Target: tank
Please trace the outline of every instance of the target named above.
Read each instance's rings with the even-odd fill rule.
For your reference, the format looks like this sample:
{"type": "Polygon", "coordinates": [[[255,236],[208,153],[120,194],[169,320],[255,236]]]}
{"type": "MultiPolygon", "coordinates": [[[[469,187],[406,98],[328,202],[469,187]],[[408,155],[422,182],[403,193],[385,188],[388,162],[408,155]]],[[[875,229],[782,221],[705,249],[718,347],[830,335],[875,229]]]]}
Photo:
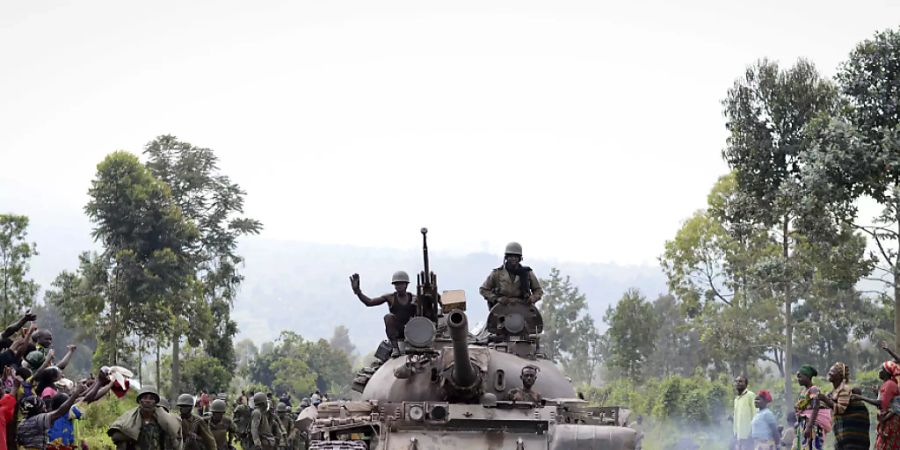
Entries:
{"type": "Polygon", "coordinates": [[[328,402],[303,411],[297,425],[309,430],[309,450],[430,450],[445,449],[530,450],[534,449],[567,450],[593,449],[620,450],[640,448],[639,432],[626,426],[628,411],[621,407],[592,407],[578,398],[572,384],[540,348],[540,336],[544,328],[540,313],[532,304],[515,303],[499,304],[490,310],[486,328],[474,336],[469,330],[464,291],[437,291],[437,277],[429,269],[426,229],[422,228],[424,269],[417,278],[417,315],[405,326],[401,357],[390,358],[390,344],[382,343],[373,366],[362,369],[355,378],[353,388],[362,394],[360,401],[328,402]],[[539,401],[516,401],[511,398],[510,391],[524,388],[520,375],[525,366],[533,366],[538,375],[532,389],[541,395],[539,401]]]}

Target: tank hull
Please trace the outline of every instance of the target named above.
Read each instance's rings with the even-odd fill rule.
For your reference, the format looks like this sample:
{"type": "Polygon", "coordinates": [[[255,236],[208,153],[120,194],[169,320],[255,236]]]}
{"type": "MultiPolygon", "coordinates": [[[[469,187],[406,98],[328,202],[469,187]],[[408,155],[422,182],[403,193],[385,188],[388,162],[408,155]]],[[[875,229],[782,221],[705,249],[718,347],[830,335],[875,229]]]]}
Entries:
{"type": "MultiPolygon", "coordinates": [[[[554,363],[547,360],[530,360],[511,354],[488,349],[490,353],[483,385],[484,392],[494,393],[501,401],[511,389],[522,387],[520,377],[521,368],[528,364],[536,366],[541,370],[534,387],[545,398],[575,398],[576,394],[572,386],[554,363]],[[497,382],[501,374],[497,371],[502,371],[502,382],[497,382]]],[[[385,362],[367,383],[362,395],[362,400],[374,400],[387,401],[399,399],[410,401],[439,401],[443,399],[443,393],[437,388],[429,373],[420,373],[405,379],[399,379],[394,376],[394,371],[405,364],[405,358],[395,358],[385,362]]],[[[487,349],[469,345],[470,353],[474,355],[487,349]]]]}

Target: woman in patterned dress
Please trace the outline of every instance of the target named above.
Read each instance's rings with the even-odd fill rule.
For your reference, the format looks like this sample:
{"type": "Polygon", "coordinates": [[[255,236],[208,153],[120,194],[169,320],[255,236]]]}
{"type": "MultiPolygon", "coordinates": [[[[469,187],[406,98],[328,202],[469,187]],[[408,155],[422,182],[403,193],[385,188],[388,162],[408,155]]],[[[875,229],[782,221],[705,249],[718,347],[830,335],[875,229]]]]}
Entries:
{"type": "Polygon", "coordinates": [[[812,380],[817,374],[816,369],[809,365],[803,365],[797,373],[798,384],[803,388],[798,396],[798,400],[795,405],[798,420],[797,435],[794,446],[795,450],[823,450],[824,436],[831,431],[831,411],[819,400],[821,392],[818,387],[812,384],[812,380]]]}
{"type": "Polygon", "coordinates": [[[864,403],[857,398],[852,398],[852,391],[849,385],[849,368],[845,363],[837,362],[830,369],[827,376],[834,388],[828,395],[820,394],[819,400],[832,409],[833,419],[833,428],[835,439],[834,450],[870,450],[869,430],[870,429],[869,412],[864,403]]]}
{"type": "Polygon", "coordinates": [[[878,376],[883,382],[879,392],[879,396],[877,400],[854,395],[852,398],[858,398],[879,408],[875,450],[900,450],[900,416],[891,411],[891,404],[900,394],[900,388],[897,381],[900,374],[900,365],[893,361],[887,361],[882,366],[878,376]]]}

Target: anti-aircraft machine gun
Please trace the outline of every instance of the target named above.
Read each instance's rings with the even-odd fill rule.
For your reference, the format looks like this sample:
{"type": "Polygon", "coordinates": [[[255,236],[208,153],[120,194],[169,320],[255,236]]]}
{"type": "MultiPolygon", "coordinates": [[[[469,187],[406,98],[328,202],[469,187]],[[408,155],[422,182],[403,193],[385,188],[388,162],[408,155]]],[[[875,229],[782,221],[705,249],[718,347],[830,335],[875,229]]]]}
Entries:
{"type": "Polygon", "coordinates": [[[374,367],[362,369],[354,381],[353,389],[361,393],[361,401],[322,403],[316,411],[302,414],[297,422],[309,427],[310,450],[331,450],[344,449],[367,450],[507,449],[514,450],[548,449],[552,450],[591,449],[629,450],[640,448],[638,432],[625,426],[628,411],[618,407],[594,408],[577,398],[572,385],[551,360],[539,351],[539,342],[543,324],[540,313],[534,305],[514,303],[498,304],[490,311],[485,332],[473,337],[469,332],[464,291],[437,291],[437,278],[430,270],[427,245],[427,229],[422,228],[424,268],[418,277],[418,315],[409,321],[405,329],[404,355],[393,358],[380,347],[374,367]],[[509,400],[510,390],[523,387],[520,374],[525,366],[537,367],[539,374],[533,388],[543,398],[539,403],[509,400]]]}

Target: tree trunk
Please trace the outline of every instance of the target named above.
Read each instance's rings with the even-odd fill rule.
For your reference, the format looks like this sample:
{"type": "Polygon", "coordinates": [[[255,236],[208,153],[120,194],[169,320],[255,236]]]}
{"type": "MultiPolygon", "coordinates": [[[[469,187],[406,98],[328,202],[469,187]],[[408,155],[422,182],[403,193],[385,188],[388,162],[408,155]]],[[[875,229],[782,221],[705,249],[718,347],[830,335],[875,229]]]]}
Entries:
{"type": "MultiPolygon", "coordinates": [[[[793,380],[791,367],[792,361],[792,333],[793,329],[792,316],[792,304],[791,291],[788,280],[784,280],[783,290],[784,292],[784,312],[785,340],[783,360],[783,368],[785,402],[784,409],[786,414],[792,407],[791,403],[793,398],[792,391],[793,380]]],[[[789,227],[789,217],[785,215],[783,226],[783,254],[785,265],[787,265],[789,254],[789,239],[788,235],[789,227]]]]}
{"type": "MultiPolygon", "coordinates": [[[[894,313],[894,326],[895,338],[894,349],[900,349],[900,239],[898,239],[898,253],[894,258],[894,263],[892,266],[894,289],[895,310],[894,313]]],[[[893,194],[895,218],[898,229],[898,237],[900,237],[900,196],[900,186],[894,186],[893,194]]]]}
{"type": "Polygon", "coordinates": [[[111,319],[111,327],[113,355],[113,365],[118,365],[118,345],[117,312],[117,300],[114,287],[112,298],[110,315],[111,319]]]}
{"type": "Polygon", "coordinates": [[[180,347],[180,337],[177,332],[173,334],[172,341],[172,374],[170,396],[171,399],[175,399],[180,393],[180,361],[179,357],[180,347]]]}
{"type": "Polygon", "coordinates": [[[158,339],[156,342],[156,350],[155,373],[155,381],[157,385],[157,390],[161,390],[162,386],[161,386],[160,363],[160,345],[158,339]]]}
{"type": "Polygon", "coordinates": [[[143,387],[144,383],[142,375],[143,369],[142,371],[143,365],[143,339],[139,335],[138,340],[138,378],[139,382],[143,387]]]}

